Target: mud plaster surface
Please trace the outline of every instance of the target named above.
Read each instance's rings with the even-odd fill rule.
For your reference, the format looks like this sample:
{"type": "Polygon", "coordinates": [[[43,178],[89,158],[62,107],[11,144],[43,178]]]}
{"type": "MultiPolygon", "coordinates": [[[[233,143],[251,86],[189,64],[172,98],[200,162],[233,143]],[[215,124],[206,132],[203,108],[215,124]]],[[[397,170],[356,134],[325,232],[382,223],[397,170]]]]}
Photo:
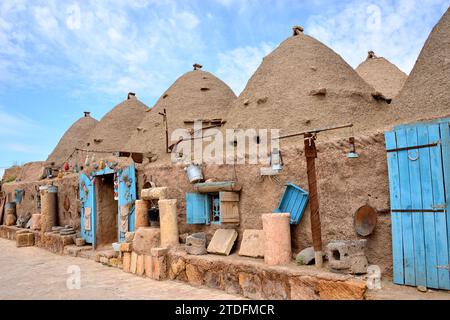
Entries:
{"type": "MultiPolygon", "coordinates": [[[[348,145],[345,141],[318,144],[319,158],[316,160],[323,241],[324,245],[331,240],[358,239],[353,227],[353,215],[359,207],[368,204],[379,210],[389,208],[389,192],[387,167],[383,134],[356,137],[357,150],[360,156],[358,159],[347,159],[348,145]]],[[[214,178],[220,181],[235,180],[243,185],[240,201],[240,225],[186,225],[185,192],[195,192],[187,179],[182,166],[149,166],[139,173],[139,188],[147,181],[152,180],[156,185],[169,187],[169,198],[178,199],[178,221],[180,225],[180,233],[205,231],[210,239],[217,228],[236,228],[239,232],[239,237],[233,253],[238,249],[244,229],[262,229],[261,214],[271,213],[277,206],[283,191],[284,183],[291,182],[308,191],[305,160],[302,147],[286,149],[283,153],[284,169],[278,177],[279,182],[259,177],[259,166],[249,165],[223,166],[204,166],[203,172],[206,179],[214,178]]],[[[379,265],[387,276],[391,275],[392,265],[390,216],[380,214],[374,233],[368,237],[367,255],[370,263],[379,265]]],[[[299,225],[291,227],[293,252],[297,253],[301,250],[312,245],[310,229],[309,208],[307,208],[299,225]]]]}

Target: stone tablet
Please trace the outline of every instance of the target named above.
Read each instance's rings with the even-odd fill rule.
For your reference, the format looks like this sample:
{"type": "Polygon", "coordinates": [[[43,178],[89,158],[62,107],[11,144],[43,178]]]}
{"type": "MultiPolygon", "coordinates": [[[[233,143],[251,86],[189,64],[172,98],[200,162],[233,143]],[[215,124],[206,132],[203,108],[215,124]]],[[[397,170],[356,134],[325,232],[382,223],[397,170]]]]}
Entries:
{"type": "Polygon", "coordinates": [[[238,234],[234,229],[218,229],[215,233],[207,249],[208,253],[211,253],[225,255],[229,255],[234,244],[237,238],[238,234]]]}
{"type": "Polygon", "coordinates": [[[244,231],[240,249],[239,254],[240,256],[244,256],[258,258],[264,258],[264,230],[259,230],[249,229],[244,231]]]}

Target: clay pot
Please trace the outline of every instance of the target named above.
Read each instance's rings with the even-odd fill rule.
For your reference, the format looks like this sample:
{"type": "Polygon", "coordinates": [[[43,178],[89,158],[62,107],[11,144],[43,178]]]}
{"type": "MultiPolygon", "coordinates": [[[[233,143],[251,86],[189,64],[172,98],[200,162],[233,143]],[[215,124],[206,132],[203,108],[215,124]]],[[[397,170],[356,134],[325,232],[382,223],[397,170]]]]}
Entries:
{"type": "Polygon", "coordinates": [[[16,217],[14,214],[7,214],[5,220],[5,225],[8,226],[14,226],[16,223],[17,218],[16,217]]]}

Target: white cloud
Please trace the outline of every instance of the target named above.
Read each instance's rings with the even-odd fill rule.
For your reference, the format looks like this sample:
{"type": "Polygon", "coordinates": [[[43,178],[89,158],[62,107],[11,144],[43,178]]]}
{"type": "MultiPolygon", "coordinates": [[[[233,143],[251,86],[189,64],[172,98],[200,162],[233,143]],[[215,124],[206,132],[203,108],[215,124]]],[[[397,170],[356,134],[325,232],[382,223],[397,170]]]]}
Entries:
{"type": "Polygon", "coordinates": [[[39,1],[26,11],[20,6],[8,2],[8,6],[1,4],[0,19],[0,84],[22,86],[55,86],[62,85],[62,80],[80,86],[72,88],[73,92],[96,91],[123,96],[125,88],[150,96],[158,96],[167,88],[169,78],[173,81],[173,74],[180,74],[180,69],[186,71],[185,60],[192,60],[205,48],[199,29],[200,19],[192,10],[172,1],[153,1],[143,0],[132,2],[119,0],[115,1],[75,2],[71,3],[48,1],[39,1]],[[158,9],[146,8],[153,3],[158,9]],[[15,32],[10,32],[12,25],[15,32]]]}
{"type": "Polygon", "coordinates": [[[342,8],[330,8],[322,13],[309,18],[305,28],[305,32],[325,43],[332,48],[354,67],[358,66],[366,57],[369,50],[373,50],[379,56],[384,56],[408,74],[413,67],[423,45],[436,21],[436,16],[443,13],[450,1],[446,0],[402,0],[395,2],[385,0],[376,2],[366,0],[349,3],[342,8]]]}
{"type": "Polygon", "coordinates": [[[20,115],[12,114],[5,111],[0,108],[0,136],[2,136],[4,140],[11,137],[20,137],[25,135],[31,131],[37,129],[37,124],[32,120],[24,116],[20,115]]]}
{"type": "Polygon", "coordinates": [[[36,7],[34,10],[34,16],[38,25],[42,28],[44,32],[48,32],[49,33],[54,32],[58,32],[59,25],[57,19],[54,17],[49,8],[45,7],[36,7]]]}
{"type": "Polygon", "coordinates": [[[222,53],[218,55],[219,64],[220,66],[217,71],[218,76],[232,88],[237,95],[243,90],[248,80],[261,63],[264,57],[273,50],[273,45],[266,43],[261,43],[259,47],[245,46],[247,47],[239,47],[229,51],[222,53]]]}

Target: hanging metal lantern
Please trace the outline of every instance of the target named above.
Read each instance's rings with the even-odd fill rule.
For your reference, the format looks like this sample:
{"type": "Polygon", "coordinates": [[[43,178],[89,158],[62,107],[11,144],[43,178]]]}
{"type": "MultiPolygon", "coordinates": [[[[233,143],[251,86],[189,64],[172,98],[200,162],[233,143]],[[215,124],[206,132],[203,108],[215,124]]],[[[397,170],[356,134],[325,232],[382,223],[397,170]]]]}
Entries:
{"type": "Polygon", "coordinates": [[[350,137],[349,140],[350,147],[350,151],[347,155],[348,158],[359,158],[359,156],[357,152],[356,153],[355,139],[354,137],[350,137]]]}

